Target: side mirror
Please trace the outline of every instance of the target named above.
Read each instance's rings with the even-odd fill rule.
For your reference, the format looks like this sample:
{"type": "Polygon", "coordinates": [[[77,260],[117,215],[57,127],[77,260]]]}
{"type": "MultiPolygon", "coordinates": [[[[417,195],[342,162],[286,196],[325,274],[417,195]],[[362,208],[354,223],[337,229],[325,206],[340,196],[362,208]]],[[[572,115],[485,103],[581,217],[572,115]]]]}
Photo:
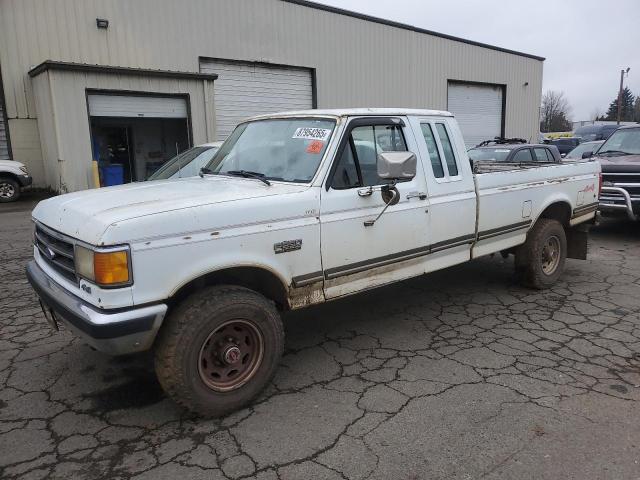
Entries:
{"type": "Polygon", "coordinates": [[[417,158],[415,154],[411,152],[383,152],[378,155],[377,160],[377,173],[380,178],[388,180],[408,180],[412,179],[416,176],[417,158]]]}
{"type": "MultiPolygon", "coordinates": [[[[402,180],[411,180],[416,176],[417,168],[417,159],[416,155],[410,152],[385,152],[378,155],[377,160],[377,173],[380,178],[391,181],[391,183],[380,188],[382,198],[386,205],[377,217],[373,220],[368,220],[364,222],[364,227],[372,227],[377,221],[386,211],[389,207],[398,203],[400,199],[400,194],[396,186],[396,182],[402,180]]],[[[369,192],[374,191],[371,188],[369,192]]]]}
{"type": "Polygon", "coordinates": [[[587,159],[592,157],[593,156],[593,152],[591,151],[584,151],[582,155],[582,159],[587,159]]]}

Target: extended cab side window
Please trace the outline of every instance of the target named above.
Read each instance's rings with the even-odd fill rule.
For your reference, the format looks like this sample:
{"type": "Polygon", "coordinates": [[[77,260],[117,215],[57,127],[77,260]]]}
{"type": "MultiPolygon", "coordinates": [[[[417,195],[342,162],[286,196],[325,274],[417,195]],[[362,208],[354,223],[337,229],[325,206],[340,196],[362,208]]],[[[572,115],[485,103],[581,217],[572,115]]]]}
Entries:
{"type": "Polygon", "coordinates": [[[430,159],[435,178],[444,178],[444,170],[433,132],[431,125],[427,123],[422,123],[421,128],[425,141],[430,159]]]}
{"type": "Polygon", "coordinates": [[[377,176],[377,157],[379,153],[394,151],[407,151],[406,143],[400,125],[372,125],[353,128],[349,135],[348,142],[343,149],[332,179],[331,187],[335,189],[343,189],[357,187],[382,185],[389,182],[377,176]]]}
{"type": "Polygon", "coordinates": [[[452,145],[445,125],[441,123],[437,123],[436,128],[440,141],[447,166],[448,170],[449,176],[453,177],[458,176],[459,173],[457,164],[452,145]]]}

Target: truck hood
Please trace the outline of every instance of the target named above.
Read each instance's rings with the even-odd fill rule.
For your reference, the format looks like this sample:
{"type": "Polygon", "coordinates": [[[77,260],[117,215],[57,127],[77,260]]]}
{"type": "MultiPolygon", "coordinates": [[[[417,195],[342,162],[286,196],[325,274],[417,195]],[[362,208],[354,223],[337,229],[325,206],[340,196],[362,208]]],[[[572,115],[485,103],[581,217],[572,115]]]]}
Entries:
{"type": "Polygon", "coordinates": [[[603,173],[640,173],[640,155],[622,155],[620,156],[597,156],[596,159],[600,162],[603,173]]]}
{"type": "Polygon", "coordinates": [[[273,182],[269,187],[258,180],[224,177],[201,177],[172,180],[145,182],[83,191],[54,197],[40,202],[32,212],[34,220],[62,233],[93,245],[101,245],[103,235],[109,227],[125,221],[171,212],[178,213],[182,210],[298,192],[309,187],[302,185],[278,183],[273,182]]]}

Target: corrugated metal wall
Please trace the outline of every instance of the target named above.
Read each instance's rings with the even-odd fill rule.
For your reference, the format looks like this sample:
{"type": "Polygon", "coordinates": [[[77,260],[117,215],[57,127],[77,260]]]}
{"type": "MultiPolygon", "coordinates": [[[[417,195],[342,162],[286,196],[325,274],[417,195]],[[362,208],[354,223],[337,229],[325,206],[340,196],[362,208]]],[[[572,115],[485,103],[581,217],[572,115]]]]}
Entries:
{"type": "Polygon", "coordinates": [[[539,60],[346,16],[277,0],[85,0],[1,0],[0,5],[0,57],[9,118],[34,118],[36,114],[32,85],[27,73],[29,68],[47,59],[96,64],[190,71],[199,71],[199,56],[275,63],[316,69],[318,107],[379,106],[447,108],[447,79],[506,84],[506,135],[528,137],[537,135],[543,63],[539,60]],[[109,30],[96,29],[95,17],[109,19],[109,30]]]}

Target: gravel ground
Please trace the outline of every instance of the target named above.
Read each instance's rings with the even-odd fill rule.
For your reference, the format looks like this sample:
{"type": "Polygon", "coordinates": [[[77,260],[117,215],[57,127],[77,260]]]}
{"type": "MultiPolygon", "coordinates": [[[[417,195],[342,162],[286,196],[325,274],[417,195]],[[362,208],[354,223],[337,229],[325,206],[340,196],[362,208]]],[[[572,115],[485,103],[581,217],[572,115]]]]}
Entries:
{"type": "Polygon", "coordinates": [[[29,210],[34,204],[28,200],[0,209],[0,478],[93,479],[97,478],[184,479],[420,479],[531,478],[622,479],[640,477],[640,226],[610,221],[593,230],[589,261],[570,261],[562,281],[552,290],[537,293],[514,285],[511,259],[485,258],[452,269],[286,316],[286,353],[274,381],[252,406],[220,420],[199,420],[179,410],[159,389],[149,355],[111,358],[86,347],[67,332],[54,333],[46,326],[34,295],[24,277],[24,266],[31,256],[29,210]]]}

